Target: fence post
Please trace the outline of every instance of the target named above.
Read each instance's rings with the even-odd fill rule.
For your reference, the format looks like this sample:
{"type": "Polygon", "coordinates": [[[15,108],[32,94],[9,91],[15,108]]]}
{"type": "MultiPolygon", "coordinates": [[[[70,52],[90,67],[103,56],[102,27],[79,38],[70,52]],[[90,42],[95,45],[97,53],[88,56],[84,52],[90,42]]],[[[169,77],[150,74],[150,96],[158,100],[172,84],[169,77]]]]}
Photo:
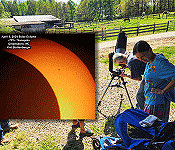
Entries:
{"type": "Polygon", "coordinates": [[[167,24],[167,28],[166,33],[168,30],[169,24],[169,20],[167,24]]]}
{"type": "Polygon", "coordinates": [[[105,36],[105,41],[106,39],[106,27],[104,32],[105,36]]]}
{"type": "Polygon", "coordinates": [[[139,34],[139,26],[137,26],[137,37],[139,34]]]}
{"type": "Polygon", "coordinates": [[[155,29],[155,24],[154,22],[153,33],[154,35],[155,29]]]}
{"type": "Polygon", "coordinates": [[[120,25],[120,32],[122,32],[122,27],[120,25]]]}

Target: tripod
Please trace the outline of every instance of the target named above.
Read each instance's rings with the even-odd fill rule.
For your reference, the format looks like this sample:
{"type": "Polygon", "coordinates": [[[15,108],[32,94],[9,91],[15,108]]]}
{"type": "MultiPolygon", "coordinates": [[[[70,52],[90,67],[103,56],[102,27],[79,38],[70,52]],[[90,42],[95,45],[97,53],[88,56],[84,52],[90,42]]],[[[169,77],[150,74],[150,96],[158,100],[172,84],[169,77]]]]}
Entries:
{"type": "MultiPolygon", "coordinates": [[[[103,98],[105,95],[109,87],[116,87],[123,88],[120,84],[116,83],[116,84],[111,85],[112,81],[116,78],[114,77],[118,77],[118,80],[121,79],[123,85],[127,95],[132,109],[134,109],[133,105],[130,98],[128,91],[126,87],[126,83],[128,83],[124,81],[124,78],[119,75],[117,75],[113,73],[111,73],[111,79],[107,87],[104,92],[100,101],[98,102],[97,106],[100,106],[103,98]]],[[[98,112],[102,114],[105,118],[109,118],[105,115],[103,114],[102,113],[101,111],[97,109],[98,112]]]]}

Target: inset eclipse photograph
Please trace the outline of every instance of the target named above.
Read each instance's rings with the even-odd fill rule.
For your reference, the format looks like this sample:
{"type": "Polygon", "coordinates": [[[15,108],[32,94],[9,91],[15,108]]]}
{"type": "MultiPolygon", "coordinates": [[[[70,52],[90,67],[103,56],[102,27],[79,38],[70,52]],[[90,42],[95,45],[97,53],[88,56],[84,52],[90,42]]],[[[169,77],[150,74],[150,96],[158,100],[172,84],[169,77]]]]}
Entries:
{"type": "Polygon", "coordinates": [[[1,44],[0,57],[0,95],[1,101],[0,118],[3,119],[95,119],[95,34],[35,34],[26,34],[22,35],[18,34],[14,35],[1,35],[0,36],[1,44]]]}

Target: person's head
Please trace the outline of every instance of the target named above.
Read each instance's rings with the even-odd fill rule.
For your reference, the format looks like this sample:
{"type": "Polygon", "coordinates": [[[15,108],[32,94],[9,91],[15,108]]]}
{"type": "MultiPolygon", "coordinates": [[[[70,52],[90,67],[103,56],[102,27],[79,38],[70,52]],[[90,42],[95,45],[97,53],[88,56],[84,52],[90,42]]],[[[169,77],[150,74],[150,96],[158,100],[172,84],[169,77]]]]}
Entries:
{"type": "Polygon", "coordinates": [[[113,56],[113,62],[117,64],[126,64],[126,55],[121,53],[115,53],[113,56]]]}
{"type": "Polygon", "coordinates": [[[133,55],[135,55],[139,60],[144,62],[146,63],[152,61],[154,53],[153,53],[152,49],[149,44],[145,41],[142,41],[142,40],[138,42],[134,45],[133,51],[133,55]]]}

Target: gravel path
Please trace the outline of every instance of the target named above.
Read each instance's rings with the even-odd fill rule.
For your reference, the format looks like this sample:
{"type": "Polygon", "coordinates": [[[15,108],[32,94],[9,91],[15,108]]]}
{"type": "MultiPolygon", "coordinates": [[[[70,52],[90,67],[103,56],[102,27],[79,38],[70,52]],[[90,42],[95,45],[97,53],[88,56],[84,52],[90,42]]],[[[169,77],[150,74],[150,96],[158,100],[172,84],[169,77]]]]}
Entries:
{"type": "MultiPolygon", "coordinates": [[[[130,44],[136,43],[136,41],[143,40],[148,41],[155,40],[159,40],[163,38],[167,38],[174,37],[175,35],[175,31],[171,31],[173,32],[168,32],[156,34],[141,36],[131,38],[127,38],[127,42],[128,46],[130,44]]],[[[96,50],[100,50],[100,49],[112,47],[116,45],[116,40],[112,41],[109,41],[101,43],[96,44],[96,50]]]]}
{"type": "MultiPolygon", "coordinates": [[[[60,121],[62,120],[27,120],[14,119],[10,120],[11,124],[19,123],[19,127],[18,132],[11,133],[15,135],[8,135],[7,139],[8,138],[13,138],[19,132],[23,131],[27,132],[29,137],[37,141],[39,140],[42,141],[46,134],[50,134],[54,137],[60,137],[60,141],[57,146],[61,149],[68,150],[74,147],[76,147],[75,149],[78,149],[76,146],[79,145],[79,149],[83,149],[87,149],[92,150],[92,139],[88,137],[82,140],[78,140],[79,130],[78,128],[76,132],[77,138],[74,133],[74,135],[70,134],[72,122],[71,120],[66,121],[66,120],[60,121]],[[71,142],[73,139],[75,142],[71,142]]],[[[108,64],[98,62],[108,56],[108,53],[114,51],[114,47],[117,41],[112,41],[108,42],[101,43],[97,46],[96,44],[96,100],[98,103],[111,78],[108,69],[108,64]]],[[[119,107],[121,99],[122,101],[121,113],[125,109],[130,107],[127,96],[125,90],[118,88],[110,88],[105,95],[99,108],[105,116],[115,116],[119,107]],[[120,97],[123,96],[123,99],[120,97]]],[[[166,32],[168,33],[155,34],[153,39],[153,35],[146,36],[133,38],[128,38],[127,51],[133,50],[134,43],[141,39],[143,39],[149,42],[153,49],[162,46],[175,46],[175,32],[166,32]]],[[[100,135],[104,135],[104,131],[106,120],[104,116],[100,114],[96,114],[98,119],[94,120],[89,120],[85,121],[86,125],[86,128],[91,128],[99,129],[100,135]]],[[[132,101],[135,107],[136,102],[135,98],[140,82],[138,81],[134,81],[127,79],[124,80],[127,81],[127,88],[132,101]]],[[[175,110],[171,109],[170,121],[174,119],[174,111],[175,110]]],[[[114,135],[106,130],[106,135],[112,136],[114,135]]]]}

